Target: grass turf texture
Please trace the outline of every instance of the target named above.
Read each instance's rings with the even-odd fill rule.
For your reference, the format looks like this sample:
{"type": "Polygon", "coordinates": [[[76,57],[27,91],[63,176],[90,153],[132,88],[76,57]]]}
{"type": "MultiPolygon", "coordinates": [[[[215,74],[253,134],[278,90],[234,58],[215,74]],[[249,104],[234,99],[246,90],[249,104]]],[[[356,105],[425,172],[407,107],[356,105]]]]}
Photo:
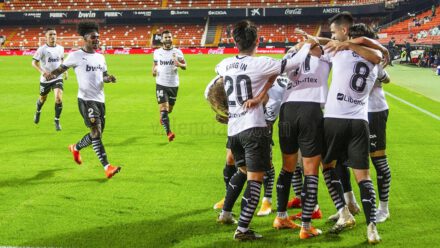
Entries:
{"type": "MultiPolygon", "coordinates": [[[[180,71],[181,85],[175,111],[170,115],[172,128],[177,138],[170,145],[159,123],[159,114],[155,96],[155,84],[150,72],[152,56],[107,56],[109,71],[117,77],[118,83],[105,85],[107,121],[103,139],[110,162],[123,168],[113,179],[107,180],[96,156],[90,147],[82,151],[83,163],[80,167],[74,163],[67,146],[78,141],[87,131],[77,107],[77,81],[71,69],[69,80],[65,82],[64,105],[61,121],[63,131],[55,132],[53,123],[54,109],[53,92],[43,108],[40,124],[36,126],[32,121],[39,89],[38,74],[31,66],[31,57],[0,57],[0,147],[2,172],[0,176],[0,245],[75,247],[282,247],[286,246],[307,247],[354,247],[366,245],[366,229],[364,215],[357,215],[357,227],[337,236],[325,234],[315,239],[303,241],[299,240],[297,231],[276,231],[271,226],[275,214],[265,217],[254,217],[251,227],[264,235],[264,240],[250,243],[239,243],[231,240],[235,227],[219,225],[215,222],[217,214],[211,207],[225,194],[222,174],[225,158],[226,127],[215,122],[213,114],[203,96],[205,86],[215,74],[214,67],[224,56],[215,55],[207,56],[199,55],[187,56],[188,71],[180,71]]],[[[440,174],[438,154],[440,150],[440,122],[389,97],[390,110],[388,133],[388,154],[393,177],[390,202],[391,220],[378,226],[385,247],[421,247],[438,243],[440,239],[437,232],[439,214],[440,174]]],[[[385,90],[440,116],[440,103],[391,83],[385,90]]],[[[325,218],[336,212],[320,175],[319,202],[325,218]]],[[[274,161],[277,176],[280,169],[280,150],[275,136],[274,161]]],[[[430,71],[419,70],[415,79],[421,82],[432,79],[430,71]]],[[[315,226],[326,231],[332,226],[323,220],[314,221],[315,226]]],[[[398,77],[400,65],[390,70],[392,77],[398,77]]],[[[240,197],[233,211],[239,214],[240,197]]],[[[353,181],[353,186],[359,202],[358,188],[353,181]]],[[[274,189],[274,209],[276,200],[274,189]]]]}

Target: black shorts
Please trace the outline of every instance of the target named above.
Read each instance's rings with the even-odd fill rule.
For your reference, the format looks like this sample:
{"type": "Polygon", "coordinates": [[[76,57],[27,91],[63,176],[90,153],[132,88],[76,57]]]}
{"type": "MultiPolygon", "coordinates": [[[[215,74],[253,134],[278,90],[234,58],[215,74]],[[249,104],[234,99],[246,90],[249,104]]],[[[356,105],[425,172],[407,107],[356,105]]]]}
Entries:
{"type": "Polygon", "coordinates": [[[270,148],[268,128],[264,127],[254,127],[241,132],[233,136],[229,136],[228,139],[235,162],[236,167],[247,166],[247,171],[254,172],[262,172],[266,171],[270,169],[270,148]]]}
{"type": "Polygon", "coordinates": [[[78,102],[79,110],[84,120],[85,125],[90,128],[97,125],[101,125],[101,131],[103,131],[105,126],[105,104],[100,102],[94,101],[86,101],[82,99],[78,98],[78,102]]]}
{"type": "Polygon", "coordinates": [[[169,87],[156,84],[156,93],[158,105],[159,104],[167,102],[171,105],[173,106],[175,104],[178,92],[178,87],[169,87]]]}
{"type": "Polygon", "coordinates": [[[369,169],[369,132],[368,123],[364,120],[352,119],[324,118],[324,138],[326,150],[322,163],[327,164],[335,160],[345,157],[350,161],[349,166],[355,169],[369,169]]]}
{"type": "Polygon", "coordinates": [[[62,90],[63,90],[63,80],[61,79],[59,79],[53,82],[47,83],[41,83],[40,81],[40,95],[43,96],[47,95],[52,89],[58,88],[62,90]]]}
{"type": "Polygon", "coordinates": [[[370,134],[370,152],[380,151],[381,150],[385,150],[386,148],[386,127],[388,116],[389,111],[387,110],[383,110],[385,111],[375,112],[369,112],[368,114],[370,134]]]}
{"type": "Polygon", "coordinates": [[[323,140],[323,114],[319,103],[307,102],[286,102],[281,107],[280,111],[279,132],[279,139],[281,151],[285,154],[293,154],[298,152],[298,149],[300,149],[303,157],[313,157],[322,154],[323,140]]]}
{"type": "Polygon", "coordinates": [[[226,149],[231,149],[230,139],[228,137],[226,144],[226,149]]]}

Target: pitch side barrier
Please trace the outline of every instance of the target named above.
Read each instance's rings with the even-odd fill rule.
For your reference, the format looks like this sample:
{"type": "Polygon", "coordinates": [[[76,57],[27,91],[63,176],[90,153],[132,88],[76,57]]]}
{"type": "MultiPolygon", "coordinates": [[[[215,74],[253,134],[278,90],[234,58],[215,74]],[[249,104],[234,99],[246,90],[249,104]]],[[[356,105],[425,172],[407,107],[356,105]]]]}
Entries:
{"type": "Polygon", "coordinates": [[[343,11],[349,11],[354,15],[369,15],[386,13],[384,2],[379,4],[348,6],[316,7],[277,8],[252,8],[230,9],[187,9],[165,10],[144,10],[122,11],[113,10],[111,11],[52,11],[48,12],[44,11],[8,12],[0,12],[0,23],[10,20],[63,20],[67,19],[71,20],[92,19],[117,19],[121,20],[128,19],[158,19],[165,18],[169,20],[175,18],[224,17],[237,17],[242,18],[257,17],[300,17],[304,16],[311,17],[329,17],[343,11]]]}
{"type": "MultiPolygon", "coordinates": [[[[184,54],[237,54],[239,49],[234,48],[180,48],[184,54]]],[[[130,49],[108,49],[104,51],[97,51],[104,54],[117,54],[121,55],[140,54],[152,54],[155,49],[153,48],[134,48],[130,49]]],[[[35,54],[36,50],[0,50],[0,56],[32,56],[35,54]]],[[[258,48],[257,51],[258,54],[285,54],[285,48],[258,48]]],[[[66,54],[73,50],[66,50],[66,54]]]]}

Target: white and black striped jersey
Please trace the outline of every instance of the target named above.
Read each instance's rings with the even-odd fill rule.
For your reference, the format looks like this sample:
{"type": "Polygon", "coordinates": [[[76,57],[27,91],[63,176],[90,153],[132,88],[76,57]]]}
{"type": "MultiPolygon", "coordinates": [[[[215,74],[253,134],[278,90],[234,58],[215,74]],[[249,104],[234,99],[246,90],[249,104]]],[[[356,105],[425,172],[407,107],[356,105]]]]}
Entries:
{"type": "Polygon", "coordinates": [[[354,119],[362,119],[368,122],[368,98],[371,90],[377,77],[377,66],[374,64],[366,60],[351,50],[346,50],[335,53],[337,54],[330,58],[332,65],[332,81],[330,87],[329,92],[325,106],[324,117],[327,118],[354,119]]]}
{"type": "Polygon", "coordinates": [[[104,88],[103,73],[107,71],[107,67],[106,63],[105,58],[102,54],[96,53],[88,53],[81,49],[80,50],[73,52],[68,55],[66,59],[61,66],[68,68],[73,68],[76,74],[79,87],[78,88],[78,98],[88,101],[95,101],[105,103],[104,88]]]}
{"type": "Polygon", "coordinates": [[[288,85],[289,81],[288,77],[282,76],[278,76],[271,88],[269,90],[267,94],[268,94],[268,101],[265,106],[264,111],[265,109],[265,117],[266,121],[274,122],[277,118],[279,115],[281,104],[284,97],[284,95],[286,91],[286,86],[288,85]]]}
{"type": "Polygon", "coordinates": [[[376,81],[370,93],[368,103],[368,112],[380,112],[388,109],[389,108],[386,100],[384,92],[382,86],[382,82],[388,78],[389,77],[387,72],[385,71],[381,65],[378,65],[378,76],[376,81]]]}
{"type": "Polygon", "coordinates": [[[179,60],[185,60],[182,52],[180,49],[174,48],[167,50],[162,48],[158,48],[160,49],[155,50],[153,56],[154,62],[156,63],[157,67],[156,83],[163,86],[170,87],[179,87],[179,82],[178,69],[174,63],[174,55],[179,60]]]}
{"type": "MultiPolygon", "coordinates": [[[[40,62],[40,65],[43,70],[47,72],[51,72],[56,69],[62,64],[64,57],[64,47],[60,46],[61,45],[56,45],[52,47],[45,44],[37,49],[36,53],[34,54],[33,59],[40,62]]],[[[49,81],[48,82],[42,74],[40,77],[40,82],[43,83],[49,83],[57,80],[62,79],[62,75],[60,75],[56,78],[49,81]]]]}
{"type": "Polygon", "coordinates": [[[294,71],[286,72],[290,81],[287,86],[286,93],[284,96],[283,102],[313,102],[325,104],[328,93],[328,78],[330,70],[330,63],[323,59],[313,56],[309,54],[306,58],[301,67],[294,71]]]}
{"type": "Polygon", "coordinates": [[[269,57],[237,56],[226,58],[217,65],[216,70],[218,75],[222,76],[225,83],[225,90],[228,97],[229,123],[228,121],[228,136],[233,136],[247,129],[255,127],[265,127],[266,124],[263,107],[262,105],[249,109],[245,109],[243,105],[248,100],[258,95],[263,90],[264,86],[268,81],[270,77],[281,74],[285,70],[294,70],[299,67],[309,52],[310,48],[310,44],[306,44],[295,56],[289,59],[277,60],[269,57]]]}

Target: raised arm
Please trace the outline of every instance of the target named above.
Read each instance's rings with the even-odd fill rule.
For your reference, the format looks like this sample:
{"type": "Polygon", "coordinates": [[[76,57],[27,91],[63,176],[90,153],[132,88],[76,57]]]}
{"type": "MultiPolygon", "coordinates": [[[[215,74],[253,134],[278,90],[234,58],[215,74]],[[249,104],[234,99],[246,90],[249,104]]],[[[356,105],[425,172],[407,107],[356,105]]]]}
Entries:
{"type": "Polygon", "coordinates": [[[341,42],[334,40],[333,40],[327,44],[324,48],[326,52],[335,54],[336,52],[346,50],[351,50],[353,51],[365,59],[374,64],[379,64],[381,61],[382,57],[382,53],[378,50],[367,47],[353,43],[349,42],[350,41],[341,42]]]}
{"type": "Polygon", "coordinates": [[[355,44],[367,46],[367,47],[375,49],[380,51],[383,55],[384,62],[383,65],[384,68],[389,64],[391,60],[389,52],[387,48],[382,45],[376,40],[365,37],[360,37],[350,40],[350,42],[355,44]]]}

